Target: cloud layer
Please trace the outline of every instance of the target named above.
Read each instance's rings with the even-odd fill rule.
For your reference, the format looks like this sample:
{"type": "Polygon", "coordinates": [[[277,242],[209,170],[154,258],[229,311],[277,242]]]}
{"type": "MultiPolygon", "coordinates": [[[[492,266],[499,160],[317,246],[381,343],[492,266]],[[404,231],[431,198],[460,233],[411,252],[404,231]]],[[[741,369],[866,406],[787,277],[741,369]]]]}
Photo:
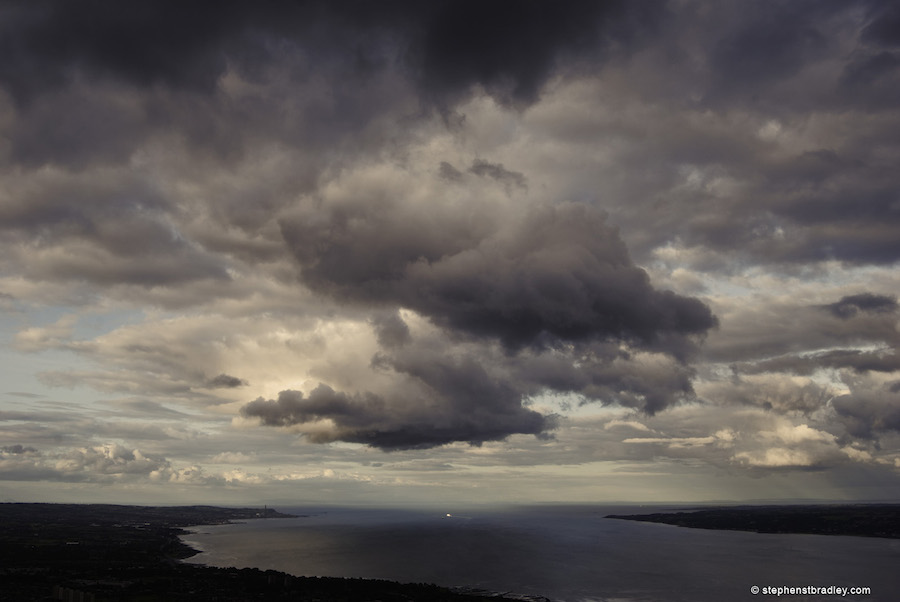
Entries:
{"type": "Polygon", "coordinates": [[[527,466],[549,484],[568,466],[663,472],[764,478],[818,472],[842,481],[848,466],[867,468],[872,485],[896,485],[900,465],[899,190],[900,62],[897,10],[891,2],[561,2],[320,2],[140,2],[128,8],[54,0],[0,5],[0,302],[8,392],[0,398],[1,476],[23,482],[164,483],[228,488],[318,479],[362,492],[371,486],[441,487],[437,471],[463,485],[502,467],[527,466]]]}

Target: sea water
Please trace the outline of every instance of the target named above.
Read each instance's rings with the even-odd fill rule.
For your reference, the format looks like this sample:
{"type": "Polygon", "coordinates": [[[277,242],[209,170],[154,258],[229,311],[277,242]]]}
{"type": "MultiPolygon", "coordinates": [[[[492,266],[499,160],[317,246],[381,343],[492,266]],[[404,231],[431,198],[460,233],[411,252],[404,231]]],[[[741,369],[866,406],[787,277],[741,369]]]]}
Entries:
{"type": "Polygon", "coordinates": [[[185,542],[202,551],[189,562],[226,567],[273,569],[295,575],[373,578],[471,588],[546,597],[559,602],[709,602],[775,599],[796,602],[811,600],[893,601],[900,599],[900,540],[841,536],[770,534],[696,529],[604,518],[608,514],[629,514],[672,510],[668,508],[593,506],[541,506],[496,508],[415,510],[311,507],[280,510],[302,515],[298,518],[254,520],[240,524],[195,527],[185,542]],[[751,587],[871,587],[870,595],[753,594],[751,587]]]}

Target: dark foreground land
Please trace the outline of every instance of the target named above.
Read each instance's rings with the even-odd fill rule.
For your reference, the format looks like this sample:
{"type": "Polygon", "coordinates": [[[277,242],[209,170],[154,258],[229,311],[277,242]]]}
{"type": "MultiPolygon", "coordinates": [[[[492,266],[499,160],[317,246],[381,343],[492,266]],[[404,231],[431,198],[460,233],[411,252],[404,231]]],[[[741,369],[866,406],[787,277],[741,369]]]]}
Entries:
{"type": "Polygon", "coordinates": [[[270,570],[221,568],[185,564],[178,561],[197,553],[178,539],[185,527],[204,524],[221,524],[243,519],[291,517],[269,509],[232,509],[207,506],[166,507],[60,504],[16,504],[0,503],[0,601],[23,601],[66,600],[90,602],[210,601],[231,602],[261,600],[303,602],[321,601],[444,602],[477,602],[497,600],[497,596],[466,595],[430,584],[402,584],[380,580],[298,577],[270,570]]]}
{"type": "Polygon", "coordinates": [[[890,504],[861,504],[853,505],[750,506],[704,509],[688,512],[662,513],[638,515],[610,515],[606,518],[662,523],[692,528],[749,531],[761,533],[785,533],[862,536],[867,537],[900,538],[900,505],[890,504]]]}

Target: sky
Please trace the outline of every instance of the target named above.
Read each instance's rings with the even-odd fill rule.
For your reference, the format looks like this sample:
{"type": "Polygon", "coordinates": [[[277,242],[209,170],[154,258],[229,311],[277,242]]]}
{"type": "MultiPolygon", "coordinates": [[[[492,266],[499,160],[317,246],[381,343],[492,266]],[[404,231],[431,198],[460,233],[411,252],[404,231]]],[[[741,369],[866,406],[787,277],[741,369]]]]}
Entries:
{"type": "Polygon", "coordinates": [[[888,500],[900,497],[900,169],[900,4],[887,1],[476,1],[295,2],[46,0],[0,3],[0,369],[0,501],[187,503],[369,504],[810,500],[888,500]]]}

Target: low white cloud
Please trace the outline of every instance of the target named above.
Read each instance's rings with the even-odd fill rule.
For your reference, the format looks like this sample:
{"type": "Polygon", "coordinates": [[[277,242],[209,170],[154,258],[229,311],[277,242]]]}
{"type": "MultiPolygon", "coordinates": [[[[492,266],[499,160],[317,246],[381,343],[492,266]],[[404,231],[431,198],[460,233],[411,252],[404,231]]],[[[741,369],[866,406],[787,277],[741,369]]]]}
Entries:
{"type": "Polygon", "coordinates": [[[209,462],[213,464],[243,464],[256,462],[257,459],[256,454],[239,452],[221,452],[209,458],[209,462]]]}
{"type": "Polygon", "coordinates": [[[16,349],[26,352],[36,352],[51,349],[65,348],[73,335],[74,327],[79,317],[73,313],[61,317],[55,322],[44,326],[27,328],[17,332],[14,338],[14,345],[16,349]]]}

